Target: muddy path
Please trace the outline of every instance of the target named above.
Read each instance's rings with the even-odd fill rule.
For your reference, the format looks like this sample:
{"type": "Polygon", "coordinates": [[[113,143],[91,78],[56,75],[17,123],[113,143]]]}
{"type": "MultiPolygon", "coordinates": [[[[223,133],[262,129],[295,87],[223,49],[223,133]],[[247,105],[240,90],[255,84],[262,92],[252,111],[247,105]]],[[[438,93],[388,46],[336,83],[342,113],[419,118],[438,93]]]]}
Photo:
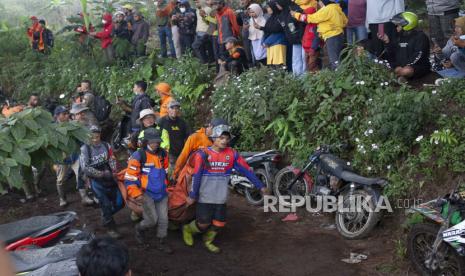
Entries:
{"type": "MultiPolygon", "coordinates": [[[[188,248],[183,244],[180,230],[169,231],[168,240],[175,251],[174,255],[167,256],[157,251],[153,246],[155,239],[155,230],[148,234],[153,237],[153,242],[149,239],[149,245],[144,247],[136,244],[134,237],[133,226],[127,209],[122,210],[115,217],[123,237],[122,242],[129,246],[133,275],[296,275],[415,275],[407,269],[393,270],[395,240],[394,242],[391,237],[393,218],[386,218],[370,237],[361,241],[345,241],[335,230],[325,227],[334,221],[331,216],[306,213],[303,209],[299,211],[299,220],[295,222],[282,222],[283,214],[264,213],[262,208],[248,205],[241,195],[232,194],[228,203],[228,218],[226,228],[219,234],[216,243],[222,249],[222,253],[218,255],[211,254],[204,249],[199,236],[193,248],[188,248]],[[348,257],[351,251],[368,255],[368,260],[358,264],[346,264],[340,260],[348,257]]],[[[0,224],[35,215],[42,215],[65,210],[58,207],[57,196],[52,183],[47,188],[46,195],[30,203],[19,203],[20,196],[12,193],[0,197],[0,224]]],[[[100,227],[100,209],[81,206],[77,193],[69,187],[69,205],[64,209],[76,211],[80,217],[77,226],[96,232],[100,236],[106,232],[100,227]]]]}

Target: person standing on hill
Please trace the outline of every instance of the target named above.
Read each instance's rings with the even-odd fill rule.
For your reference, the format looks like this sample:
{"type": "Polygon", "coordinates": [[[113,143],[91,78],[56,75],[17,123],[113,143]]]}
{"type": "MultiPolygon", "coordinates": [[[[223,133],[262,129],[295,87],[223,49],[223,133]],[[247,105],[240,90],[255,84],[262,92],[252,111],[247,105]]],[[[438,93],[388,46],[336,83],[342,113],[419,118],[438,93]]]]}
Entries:
{"type": "Polygon", "coordinates": [[[111,64],[113,61],[114,55],[114,51],[112,43],[112,38],[111,36],[113,27],[112,22],[112,15],[109,13],[105,13],[102,17],[103,30],[99,32],[91,32],[90,35],[95,37],[96,38],[101,40],[101,47],[104,53],[105,60],[106,62],[111,64]]]}
{"type": "Polygon", "coordinates": [[[158,0],[156,3],[157,8],[156,15],[156,22],[158,29],[158,33],[160,42],[161,54],[162,57],[168,57],[167,48],[167,42],[170,49],[170,57],[176,58],[176,52],[173,40],[170,20],[170,16],[177,5],[171,1],[167,0],[158,0]]]}
{"type": "Polygon", "coordinates": [[[134,48],[135,46],[135,52],[136,56],[145,56],[146,54],[146,44],[148,40],[149,36],[149,31],[150,27],[149,25],[144,19],[142,15],[139,11],[135,11],[137,12],[134,12],[134,21],[132,27],[132,35],[131,42],[133,46],[134,48]]]}

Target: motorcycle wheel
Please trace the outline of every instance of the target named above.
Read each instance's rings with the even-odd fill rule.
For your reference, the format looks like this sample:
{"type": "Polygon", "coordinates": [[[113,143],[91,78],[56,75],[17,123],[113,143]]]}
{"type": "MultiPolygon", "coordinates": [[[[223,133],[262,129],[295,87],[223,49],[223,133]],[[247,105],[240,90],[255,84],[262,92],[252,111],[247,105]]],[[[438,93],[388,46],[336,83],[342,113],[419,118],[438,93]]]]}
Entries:
{"type": "Polygon", "coordinates": [[[443,242],[438,251],[442,257],[439,265],[439,269],[432,271],[426,267],[425,262],[431,253],[433,244],[439,230],[439,226],[431,223],[418,223],[413,225],[407,237],[407,254],[415,269],[422,275],[465,275],[465,264],[463,258],[458,255],[453,248],[443,242]]]}
{"type": "Polygon", "coordinates": [[[110,143],[113,150],[118,151],[120,150],[121,146],[121,141],[122,137],[120,137],[120,133],[118,129],[116,129],[113,133],[111,137],[110,143]]]}
{"type": "Polygon", "coordinates": [[[294,196],[301,196],[303,197],[309,194],[308,183],[303,178],[295,183],[291,190],[289,190],[289,186],[296,176],[296,174],[288,166],[279,171],[276,175],[274,186],[274,192],[275,196],[279,198],[279,202],[285,206],[291,206],[292,204],[290,198],[284,200],[283,196],[291,197],[294,196]]]}
{"type": "MultiPolygon", "coordinates": [[[[365,209],[363,206],[359,209],[352,212],[348,210],[343,212],[338,208],[336,214],[335,223],[338,231],[345,239],[360,239],[366,237],[380,220],[381,216],[381,212],[371,212],[365,209]]],[[[343,207],[348,208],[351,206],[359,207],[350,203],[358,197],[362,199],[372,196],[365,190],[361,189],[353,192],[351,197],[348,192],[343,194],[343,207]]],[[[371,199],[368,203],[370,210],[376,210],[376,203],[371,199]]]]}
{"type": "MultiPolygon", "coordinates": [[[[262,205],[264,200],[264,198],[260,190],[253,188],[246,188],[245,192],[245,196],[248,202],[253,205],[262,205]]],[[[255,173],[255,174],[265,186],[269,189],[271,185],[270,186],[271,182],[267,174],[265,169],[260,168],[253,172],[255,173]]]]}

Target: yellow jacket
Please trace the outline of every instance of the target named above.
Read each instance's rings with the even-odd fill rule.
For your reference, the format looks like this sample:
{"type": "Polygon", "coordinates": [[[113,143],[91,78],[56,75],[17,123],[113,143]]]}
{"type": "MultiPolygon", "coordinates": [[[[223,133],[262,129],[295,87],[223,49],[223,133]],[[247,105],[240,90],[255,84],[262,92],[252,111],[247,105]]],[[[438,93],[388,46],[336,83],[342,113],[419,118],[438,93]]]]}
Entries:
{"type": "Polygon", "coordinates": [[[344,28],[348,21],[339,4],[329,4],[316,12],[316,13],[308,15],[299,13],[295,13],[294,17],[299,21],[310,23],[318,24],[318,31],[319,33],[325,41],[329,38],[336,36],[344,32],[344,28]]]}

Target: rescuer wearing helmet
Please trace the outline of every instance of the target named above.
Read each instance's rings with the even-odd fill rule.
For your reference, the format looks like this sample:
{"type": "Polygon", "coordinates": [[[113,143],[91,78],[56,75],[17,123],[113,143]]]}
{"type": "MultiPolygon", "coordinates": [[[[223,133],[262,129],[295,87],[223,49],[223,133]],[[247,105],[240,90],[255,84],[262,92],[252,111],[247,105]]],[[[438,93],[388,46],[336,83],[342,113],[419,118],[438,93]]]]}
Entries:
{"type": "Polygon", "coordinates": [[[219,253],[220,250],[213,242],[219,230],[225,226],[226,220],[226,203],[229,191],[228,184],[233,169],[248,178],[258,190],[259,189],[266,194],[266,189],[262,183],[255,175],[246,162],[237,151],[228,146],[232,137],[229,125],[223,119],[216,119],[209,137],[213,142],[212,146],[202,150],[197,151],[194,157],[194,172],[192,180],[192,186],[187,201],[187,206],[191,205],[196,201],[196,219],[183,227],[183,238],[186,245],[193,246],[193,235],[199,233],[203,233],[203,239],[205,247],[212,253],[219,253]]]}
{"type": "Polygon", "coordinates": [[[385,34],[380,38],[388,45],[389,61],[397,77],[399,82],[406,82],[408,79],[422,77],[430,72],[431,65],[429,59],[430,46],[429,39],[423,31],[417,30],[418,24],[418,19],[417,15],[411,12],[402,12],[393,17],[391,21],[396,27],[398,34],[397,38],[393,40],[385,34]]]}

